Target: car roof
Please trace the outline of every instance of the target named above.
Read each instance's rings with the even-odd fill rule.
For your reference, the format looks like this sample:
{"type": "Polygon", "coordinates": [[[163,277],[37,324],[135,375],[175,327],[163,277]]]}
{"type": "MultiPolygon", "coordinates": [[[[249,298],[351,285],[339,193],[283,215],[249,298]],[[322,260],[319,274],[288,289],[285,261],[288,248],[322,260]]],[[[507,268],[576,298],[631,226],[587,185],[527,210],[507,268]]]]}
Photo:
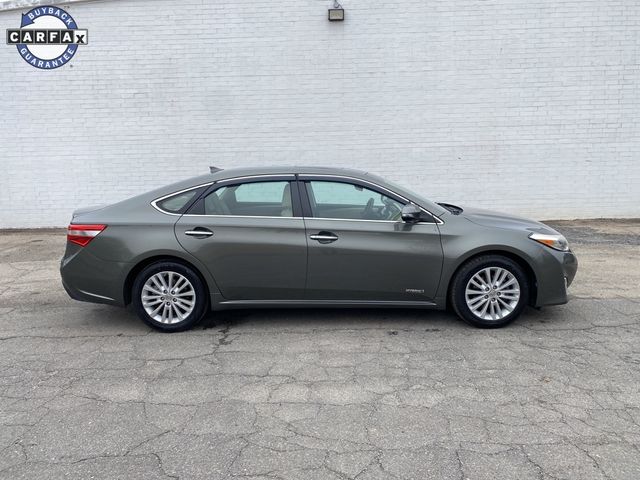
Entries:
{"type": "Polygon", "coordinates": [[[242,176],[272,174],[321,174],[340,175],[361,177],[368,174],[368,172],[361,170],[337,167],[303,166],[269,166],[267,167],[246,167],[226,169],[220,169],[210,174],[211,179],[218,180],[242,176]]]}

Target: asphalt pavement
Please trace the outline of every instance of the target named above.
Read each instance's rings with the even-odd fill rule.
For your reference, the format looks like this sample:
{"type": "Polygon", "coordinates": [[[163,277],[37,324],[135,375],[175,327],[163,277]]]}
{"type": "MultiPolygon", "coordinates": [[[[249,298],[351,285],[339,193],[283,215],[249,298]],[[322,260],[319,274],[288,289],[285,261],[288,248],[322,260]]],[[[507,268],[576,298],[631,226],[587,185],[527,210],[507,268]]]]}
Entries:
{"type": "Polygon", "coordinates": [[[552,223],[567,235],[581,264],[567,305],[527,311],[517,322],[505,329],[486,331],[469,327],[450,313],[412,310],[267,310],[225,312],[211,315],[194,331],[169,335],[149,330],[130,310],[71,301],[61,287],[57,268],[65,243],[64,230],[0,231],[0,479],[102,478],[107,479],[341,479],[640,480],[640,221],[577,221],[552,223]]]}

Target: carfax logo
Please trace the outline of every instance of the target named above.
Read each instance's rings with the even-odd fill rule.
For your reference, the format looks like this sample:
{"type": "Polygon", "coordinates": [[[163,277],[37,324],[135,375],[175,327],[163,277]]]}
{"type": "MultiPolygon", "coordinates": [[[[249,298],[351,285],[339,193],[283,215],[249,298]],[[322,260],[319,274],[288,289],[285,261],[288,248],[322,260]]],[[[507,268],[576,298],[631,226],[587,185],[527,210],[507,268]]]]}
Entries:
{"type": "Polygon", "coordinates": [[[22,15],[20,29],[7,29],[7,45],[16,45],[19,53],[26,62],[39,69],[55,69],[68,63],[77,51],[79,45],[88,45],[88,30],[79,29],[73,17],[63,9],[52,6],[42,6],[34,8],[22,15]]]}

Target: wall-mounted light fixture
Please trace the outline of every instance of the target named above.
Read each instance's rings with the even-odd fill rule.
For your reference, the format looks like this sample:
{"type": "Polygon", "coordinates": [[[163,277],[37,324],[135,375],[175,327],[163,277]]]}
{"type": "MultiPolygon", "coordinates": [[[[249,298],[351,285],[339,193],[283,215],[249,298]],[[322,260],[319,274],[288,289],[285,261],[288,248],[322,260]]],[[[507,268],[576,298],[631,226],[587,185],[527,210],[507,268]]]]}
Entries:
{"type": "Polygon", "coordinates": [[[334,3],[333,8],[328,9],[328,20],[333,22],[334,21],[344,21],[344,10],[343,8],[337,0],[334,0],[334,3]]]}

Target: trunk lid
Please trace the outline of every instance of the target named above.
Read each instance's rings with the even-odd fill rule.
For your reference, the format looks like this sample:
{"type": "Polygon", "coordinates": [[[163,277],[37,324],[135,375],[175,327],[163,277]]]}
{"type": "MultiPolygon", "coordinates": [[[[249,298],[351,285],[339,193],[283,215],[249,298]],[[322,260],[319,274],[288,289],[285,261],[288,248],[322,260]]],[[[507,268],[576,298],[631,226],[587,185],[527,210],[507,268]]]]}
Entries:
{"type": "Polygon", "coordinates": [[[109,205],[104,204],[103,205],[99,205],[84,207],[74,210],[72,214],[72,220],[76,218],[78,216],[105,208],[105,207],[109,205]]]}

